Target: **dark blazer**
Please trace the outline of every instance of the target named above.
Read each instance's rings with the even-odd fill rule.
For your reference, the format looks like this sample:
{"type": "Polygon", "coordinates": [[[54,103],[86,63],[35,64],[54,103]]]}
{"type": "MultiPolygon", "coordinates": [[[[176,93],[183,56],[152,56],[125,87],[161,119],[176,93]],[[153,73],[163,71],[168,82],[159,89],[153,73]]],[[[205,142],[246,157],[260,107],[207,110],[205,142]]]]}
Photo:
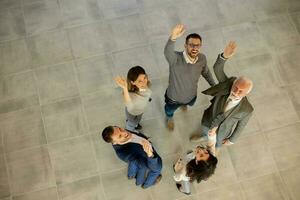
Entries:
{"type": "MultiPolygon", "coordinates": [[[[129,163],[131,161],[136,160],[144,166],[151,170],[156,171],[157,171],[161,170],[162,166],[162,162],[161,158],[156,151],[152,145],[153,151],[154,156],[151,158],[149,158],[143,149],[143,148],[140,144],[132,143],[126,143],[128,144],[120,145],[112,145],[118,157],[125,162],[129,163]]],[[[130,133],[135,134],[146,139],[148,139],[146,136],[141,133],[130,133]]]]}
{"type": "Polygon", "coordinates": [[[224,65],[226,60],[221,58],[221,55],[219,55],[214,65],[214,72],[219,83],[216,85],[202,92],[204,94],[213,96],[213,99],[211,99],[211,105],[204,112],[202,120],[202,125],[211,128],[218,126],[217,135],[217,146],[221,146],[223,139],[228,138],[231,142],[235,142],[239,135],[246,125],[252,114],[253,110],[252,106],[245,96],[238,105],[225,113],[223,113],[224,106],[229,95],[234,81],[236,80],[236,77],[227,77],[224,71],[224,65]]]}

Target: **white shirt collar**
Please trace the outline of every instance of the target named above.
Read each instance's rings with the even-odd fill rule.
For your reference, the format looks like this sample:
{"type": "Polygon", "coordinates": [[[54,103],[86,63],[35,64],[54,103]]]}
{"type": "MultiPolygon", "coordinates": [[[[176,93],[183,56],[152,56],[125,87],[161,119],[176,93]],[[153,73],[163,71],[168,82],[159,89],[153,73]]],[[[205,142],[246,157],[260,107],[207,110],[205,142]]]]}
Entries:
{"type": "Polygon", "coordinates": [[[188,54],[187,55],[186,51],[183,51],[183,55],[186,62],[187,63],[191,64],[195,64],[197,62],[198,58],[198,55],[193,61],[188,54]]]}

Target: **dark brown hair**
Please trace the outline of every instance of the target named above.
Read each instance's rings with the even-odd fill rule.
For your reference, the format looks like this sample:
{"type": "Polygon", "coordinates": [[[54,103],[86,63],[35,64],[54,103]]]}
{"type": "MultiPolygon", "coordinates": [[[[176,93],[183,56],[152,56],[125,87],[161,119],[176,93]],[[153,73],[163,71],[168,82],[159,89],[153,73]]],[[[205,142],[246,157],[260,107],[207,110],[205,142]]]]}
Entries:
{"type": "MultiPolygon", "coordinates": [[[[144,69],[140,66],[136,66],[132,67],[128,72],[127,75],[127,79],[128,91],[131,92],[135,92],[135,93],[139,91],[139,89],[134,85],[131,83],[137,80],[138,76],[142,74],[147,75],[144,69]]],[[[148,82],[149,84],[149,81],[148,82]]]]}

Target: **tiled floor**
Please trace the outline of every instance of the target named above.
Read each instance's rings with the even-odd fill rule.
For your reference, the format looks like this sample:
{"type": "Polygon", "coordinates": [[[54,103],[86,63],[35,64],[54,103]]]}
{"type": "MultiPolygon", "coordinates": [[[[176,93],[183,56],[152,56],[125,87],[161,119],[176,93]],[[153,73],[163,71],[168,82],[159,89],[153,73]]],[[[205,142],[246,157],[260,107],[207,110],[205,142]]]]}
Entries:
{"type": "MultiPolygon", "coordinates": [[[[175,199],[188,200],[204,199],[211,200],[300,200],[300,194],[300,36],[300,0],[0,0],[0,200],[171,200],[175,199]],[[255,85],[250,97],[255,109],[255,113],[237,143],[229,148],[223,148],[219,157],[219,164],[214,176],[208,180],[192,186],[193,195],[188,197],[178,192],[173,181],[171,165],[180,153],[192,148],[187,138],[198,129],[203,111],[209,103],[209,98],[200,93],[209,86],[202,78],[199,82],[199,94],[197,103],[186,114],[179,110],[175,116],[176,127],[172,133],[167,130],[164,123],[163,96],[167,84],[168,66],[163,55],[163,48],[171,29],[177,23],[185,23],[188,33],[197,32],[203,37],[202,51],[206,54],[210,69],[215,58],[229,40],[235,40],[238,44],[238,52],[226,65],[226,72],[231,75],[245,75],[253,79],[255,85]],[[152,137],[153,141],[164,161],[163,178],[160,184],[146,190],[136,187],[133,181],[128,181],[125,175],[126,165],[117,158],[110,145],[102,141],[99,134],[106,125],[124,125],[124,108],[120,89],[113,83],[113,77],[120,74],[124,75],[132,65],[142,65],[149,74],[152,81],[153,100],[145,114],[142,123],[146,134],[152,137]]],[[[176,48],[182,50],[184,36],[177,41],[176,48]]]]}

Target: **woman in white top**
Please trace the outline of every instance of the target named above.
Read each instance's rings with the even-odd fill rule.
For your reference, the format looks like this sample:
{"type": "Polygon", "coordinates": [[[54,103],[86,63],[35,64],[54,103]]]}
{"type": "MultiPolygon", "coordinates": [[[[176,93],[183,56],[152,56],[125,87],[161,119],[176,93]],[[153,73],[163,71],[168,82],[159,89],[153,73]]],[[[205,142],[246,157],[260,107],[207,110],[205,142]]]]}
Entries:
{"type": "Polygon", "coordinates": [[[202,180],[206,181],[210,176],[214,174],[218,161],[215,155],[216,131],[216,127],[209,132],[208,137],[208,143],[206,147],[197,146],[195,150],[187,153],[187,155],[182,158],[179,158],[177,162],[174,165],[174,173],[175,171],[174,179],[176,182],[177,189],[181,192],[188,195],[191,194],[190,187],[190,182],[197,181],[197,183],[201,182],[202,180]]]}
{"type": "Polygon", "coordinates": [[[126,129],[133,132],[137,132],[143,127],[138,123],[140,123],[142,116],[148,104],[151,100],[151,96],[152,92],[149,88],[150,82],[146,73],[144,69],[140,66],[136,66],[131,68],[128,72],[127,76],[127,80],[119,76],[115,78],[116,83],[120,86],[123,90],[124,99],[126,108],[125,107],[126,119],[126,129]]]}

